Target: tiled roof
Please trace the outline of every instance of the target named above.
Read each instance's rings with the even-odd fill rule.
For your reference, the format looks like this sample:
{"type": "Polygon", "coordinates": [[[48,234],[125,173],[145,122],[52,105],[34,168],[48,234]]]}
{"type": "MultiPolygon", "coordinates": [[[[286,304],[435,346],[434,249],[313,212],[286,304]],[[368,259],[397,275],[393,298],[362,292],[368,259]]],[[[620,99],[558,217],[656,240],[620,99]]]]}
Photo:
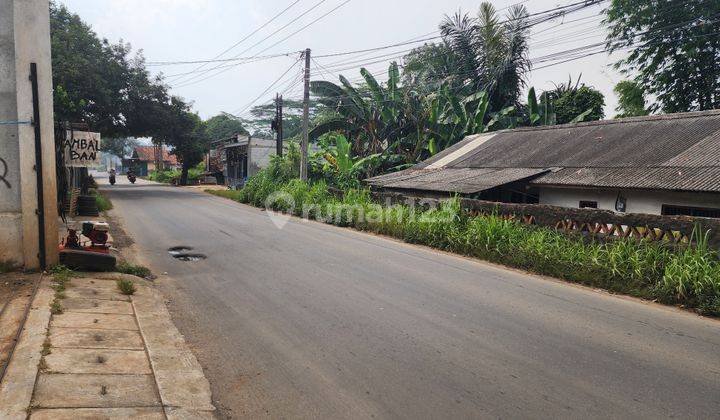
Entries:
{"type": "MultiPolygon", "coordinates": [[[[508,178],[497,169],[508,169],[519,176],[537,170],[548,170],[547,174],[536,177],[531,183],[540,184],[703,191],[720,191],[720,111],[699,112],[665,115],[501,131],[469,137],[408,170],[415,173],[414,181],[428,180],[424,187],[414,184],[412,189],[450,191],[460,191],[454,180],[436,176],[425,178],[416,173],[421,171],[430,173],[440,168],[449,169],[496,170],[476,173],[482,179],[462,178],[462,184],[498,186],[508,178]]],[[[403,173],[368,179],[368,184],[379,187],[404,188],[403,173]]]]}
{"type": "MultiPolygon", "coordinates": [[[[139,146],[134,148],[133,158],[136,158],[144,162],[155,162],[155,152],[153,146],[139,146]]],[[[163,147],[163,162],[167,163],[171,165],[178,165],[178,161],[175,155],[170,153],[167,149],[163,147]]]]}

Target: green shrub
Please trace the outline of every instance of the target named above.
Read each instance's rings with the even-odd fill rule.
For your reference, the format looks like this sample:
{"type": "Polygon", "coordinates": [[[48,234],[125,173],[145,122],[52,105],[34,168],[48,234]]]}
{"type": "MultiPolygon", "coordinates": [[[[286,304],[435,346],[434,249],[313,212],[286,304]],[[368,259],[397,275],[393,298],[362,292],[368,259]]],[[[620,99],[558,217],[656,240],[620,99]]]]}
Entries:
{"type": "MultiPolygon", "coordinates": [[[[170,184],[179,181],[182,173],[180,169],[173,169],[171,170],[154,171],[148,174],[147,179],[157,182],[170,184]]],[[[188,170],[188,181],[194,181],[200,178],[205,171],[205,167],[203,161],[200,164],[188,170]]]]}
{"type": "Polygon", "coordinates": [[[233,190],[224,190],[206,189],[205,192],[221,197],[230,199],[236,201],[241,201],[240,199],[241,191],[233,190]]]}
{"type": "Polygon", "coordinates": [[[136,292],[136,288],[133,281],[131,280],[125,279],[121,279],[116,282],[118,288],[123,295],[132,295],[136,292]]]}
{"type": "Polygon", "coordinates": [[[48,272],[52,275],[55,282],[63,284],[67,282],[72,276],[74,272],[70,269],[63,265],[58,264],[50,268],[48,272]]]}
{"type": "Polygon", "coordinates": [[[112,209],[113,207],[112,203],[109,199],[99,192],[95,192],[95,199],[97,207],[100,212],[105,212],[112,209]]]}
{"type": "MultiPolygon", "coordinates": [[[[720,315],[720,263],[717,252],[710,250],[707,245],[707,235],[699,237],[695,247],[688,247],[678,253],[671,255],[660,284],[658,288],[665,298],[673,302],[684,303],[690,306],[697,307],[703,312],[715,315],[720,315]]],[[[697,229],[693,236],[697,237],[697,229]]]]}
{"type": "Polygon", "coordinates": [[[121,261],[117,264],[116,271],[121,273],[128,274],[147,279],[152,278],[152,273],[150,269],[146,267],[132,264],[126,261],[121,261]]]}

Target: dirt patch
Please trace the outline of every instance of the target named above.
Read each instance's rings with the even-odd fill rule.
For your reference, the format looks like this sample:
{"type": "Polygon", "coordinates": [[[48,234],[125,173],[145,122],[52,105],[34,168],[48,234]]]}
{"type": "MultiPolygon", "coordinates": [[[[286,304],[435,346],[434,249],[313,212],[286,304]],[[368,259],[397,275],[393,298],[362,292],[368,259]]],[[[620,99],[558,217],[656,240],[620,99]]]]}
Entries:
{"type": "Polygon", "coordinates": [[[126,233],[122,226],[122,222],[117,215],[110,212],[105,212],[105,219],[109,225],[109,229],[111,234],[113,238],[113,246],[119,250],[131,247],[134,243],[134,240],[126,233]]]}
{"type": "Polygon", "coordinates": [[[6,366],[14,346],[18,331],[24,318],[27,306],[30,302],[34,288],[35,282],[39,280],[39,274],[10,273],[0,275],[0,373],[4,372],[6,366]]]}

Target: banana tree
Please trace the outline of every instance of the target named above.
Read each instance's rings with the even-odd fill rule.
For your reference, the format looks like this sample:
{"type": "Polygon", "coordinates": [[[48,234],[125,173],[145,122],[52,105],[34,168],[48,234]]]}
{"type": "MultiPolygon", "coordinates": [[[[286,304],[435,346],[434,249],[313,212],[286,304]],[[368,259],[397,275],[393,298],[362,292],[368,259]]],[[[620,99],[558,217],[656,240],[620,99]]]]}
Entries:
{"type": "MultiPolygon", "coordinates": [[[[530,123],[531,126],[538,125],[553,125],[557,124],[557,120],[552,101],[552,96],[545,92],[541,95],[540,102],[538,103],[534,87],[531,87],[528,93],[528,103],[530,123]]],[[[591,108],[575,116],[570,122],[572,124],[581,122],[595,110],[591,108]]],[[[564,88],[556,87],[556,91],[560,91],[564,88]]],[[[571,83],[571,79],[568,83],[568,87],[571,83]]]]}
{"type": "Polygon", "coordinates": [[[477,92],[466,97],[462,98],[451,91],[448,85],[443,85],[436,93],[429,98],[430,103],[429,128],[431,137],[427,144],[430,155],[452,145],[466,136],[485,132],[505,126],[504,128],[515,126],[514,107],[507,107],[495,113],[488,113],[490,99],[488,93],[484,91],[477,92]]]}
{"type": "Polygon", "coordinates": [[[536,125],[556,125],[556,116],[553,107],[552,102],[547,94],[548,93],[543,93],[539,104],[534,87],[531,87],[528,93],[528,103],[530,123],[531,126],[536,125]]]}
{"type": "Polygon", "coordinates": [[[341,131],[346,133],[353,139],[352,150],[356,155],[365,156],[375,153],[383,152],[388,144],[388,139],[401,135],[410,129],[402,117],[399,83],[399,71],[396,63],[392,63],[388,71],[389,75],[386,89],[365,69],[361,69],[361,74],[365,80],[370,93],[364,94],[358,91],[344,76],[340,76],[340,85],[326,81],[317,81],[311,82],[311,92],[318,97],[318,101],[334,112],[334,116],[316,125],[310,132],[311,138],[315,139],[323,134],[335,131],[341,131]]]}

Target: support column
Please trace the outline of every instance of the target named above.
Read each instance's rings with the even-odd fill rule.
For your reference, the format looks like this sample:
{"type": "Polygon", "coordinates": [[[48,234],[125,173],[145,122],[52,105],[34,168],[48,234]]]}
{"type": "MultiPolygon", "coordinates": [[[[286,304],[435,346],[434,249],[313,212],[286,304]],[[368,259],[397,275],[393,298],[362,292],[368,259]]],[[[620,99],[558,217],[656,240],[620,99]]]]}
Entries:
{"type": "Polygon", "coordinates": [[[50,44],[49,9],[47,0],[0,0],[0,261],[12,261],[27,269],[35,269],[40,267],[39,221],[38,212],[43,211],[46,258],[47,265],[57,263],[58,233],[58,220],[53,115],[52,78],[50,44]],[[33,124],[33,96],[30,74],[31,63],[36,63],[38,78],[38,108],[40,120],[43,194],[44,208],[38,209],[35,139],[35,128],[33,124]]]}

